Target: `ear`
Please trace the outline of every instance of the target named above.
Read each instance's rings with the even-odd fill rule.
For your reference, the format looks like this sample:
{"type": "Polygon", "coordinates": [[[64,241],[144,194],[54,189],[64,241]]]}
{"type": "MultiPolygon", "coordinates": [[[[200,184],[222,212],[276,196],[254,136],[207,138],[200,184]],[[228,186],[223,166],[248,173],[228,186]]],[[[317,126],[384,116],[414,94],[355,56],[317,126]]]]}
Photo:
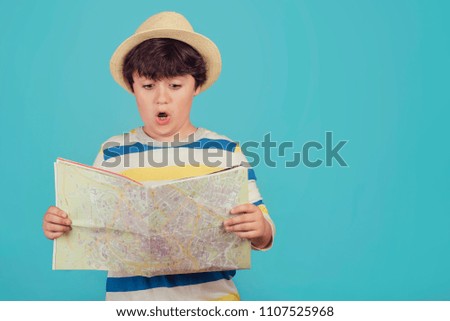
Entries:
{"type": "Polygon", "coordinates": [[[194,92],[194,96],[198,95],[200,93],[201,87],[202,86],[198,86],[195,90],[194,92]]]}

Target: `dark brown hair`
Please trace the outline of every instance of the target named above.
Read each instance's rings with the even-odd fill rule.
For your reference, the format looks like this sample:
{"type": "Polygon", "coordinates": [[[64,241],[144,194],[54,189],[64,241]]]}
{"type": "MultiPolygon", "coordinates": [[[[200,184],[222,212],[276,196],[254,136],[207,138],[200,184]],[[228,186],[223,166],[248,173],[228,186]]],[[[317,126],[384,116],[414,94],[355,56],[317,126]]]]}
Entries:
{"type": "Polygon", "coordinates": [[[187,75],[188,74],[192,75],[195,80],[195,88],[201,86],[206,80],[206,64],[199,52],[189,45],[181,41],[169,38],[153,38],[145,41],[136,46],[127,54],[125,58],[122,72],[130,87],[133,92],[133,74],[136,70],[140,77],[145,77],[156,81],[171,77],[187,75]]]}

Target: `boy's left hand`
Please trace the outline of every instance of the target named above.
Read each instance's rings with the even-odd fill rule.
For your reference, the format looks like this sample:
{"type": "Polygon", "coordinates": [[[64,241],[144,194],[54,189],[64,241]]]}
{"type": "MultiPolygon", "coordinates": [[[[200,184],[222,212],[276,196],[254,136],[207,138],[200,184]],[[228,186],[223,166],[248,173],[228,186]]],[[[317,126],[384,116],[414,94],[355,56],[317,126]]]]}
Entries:
{"type": "Polygon", "coordinates": [[[249,203],[247,204],[239,205],[233,208],[229,213],[236,216],[234,217],[224,221],[224,227],[227,232],[233,232],[238,236],[250,240],[254,247],[262,249],[268,246],[272,238],[272,231],[270,225],[259,208],[255,205],[249,203]]]}

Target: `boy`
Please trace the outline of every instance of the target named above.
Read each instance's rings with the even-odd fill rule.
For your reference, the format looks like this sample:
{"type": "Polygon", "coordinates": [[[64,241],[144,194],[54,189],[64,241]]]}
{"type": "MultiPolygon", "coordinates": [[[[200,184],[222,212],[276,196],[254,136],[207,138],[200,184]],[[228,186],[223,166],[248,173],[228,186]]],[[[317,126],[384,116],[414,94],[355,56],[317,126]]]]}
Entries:
{"type": "MultiPolygon", "coordinates": [[[[221,69],[220,52],[211,40],[194,32],[190,24],[182,15],[172,12],[163,12],[149,18],[137,29],[136,33],[121,44],[112,56],[110,66],[113,77],[119,84],[134,95],[140,115],[144,125],[125,134],[111,137],[103,144],[93,166],[122,174],[140,182],[149,183],[160,180],[170,180],[207,174],[237,165],[246,164],[246,160],[236,143],[225,137],[203,128],[197,128],[190,122],[190,109],[195,96],[206,89],[217,79],[221,69]]],[[[113,271],[108,271],[106,300],[240,300],[232,279],[236,271],[208,272],[161,276],[149,276],[119,275],[113,271]]],[[[230,212],[233,217],[224,221],[224,229],[251,241],[252,247],[259,250],[267,250],[272,246],[274,227],[258,191],[253,170],[249,167],[249,203],[236,206],[230,212]]],[[[44,216],[43,230],[46,237],[54,240],[72,229],[68,214],[51,205],[44,216]]]]}

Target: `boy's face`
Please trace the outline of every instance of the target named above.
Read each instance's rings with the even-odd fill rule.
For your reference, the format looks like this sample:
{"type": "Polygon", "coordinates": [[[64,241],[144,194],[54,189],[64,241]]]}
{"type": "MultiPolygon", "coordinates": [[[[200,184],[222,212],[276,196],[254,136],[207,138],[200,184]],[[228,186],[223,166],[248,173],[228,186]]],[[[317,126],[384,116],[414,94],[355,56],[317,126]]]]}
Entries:
{"type": "Polygon", "coordinates": [[[157,81],[152,80],[145,77],[140,77],[136,71],[133,75],[133,87],[134,93],[141,118],[144,123],[144,131],[152,138],[159,141],[173,141],[176,134],[179,134],[179,138],[182,139],[195,132],[196,128],[191,124],[190,117],[190,112],[193,99],[200,91],[200,86],[195,90],[195,79],[190,75],[178,76],[168,79],[157,81]]]}

